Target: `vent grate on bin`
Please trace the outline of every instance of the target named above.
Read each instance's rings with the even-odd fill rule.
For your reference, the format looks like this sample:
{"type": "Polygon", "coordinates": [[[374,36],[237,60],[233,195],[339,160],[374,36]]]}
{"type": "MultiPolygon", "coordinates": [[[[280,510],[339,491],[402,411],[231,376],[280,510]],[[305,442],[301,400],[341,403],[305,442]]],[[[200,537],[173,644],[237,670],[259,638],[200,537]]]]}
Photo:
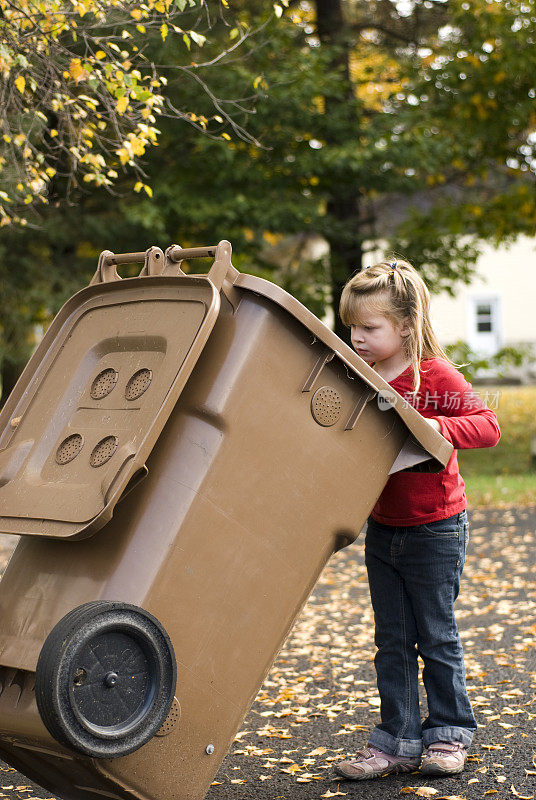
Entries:
{"type": "Polygon", "coordinates": [[[61,465],[69,463],[79,454],[82,449],[84,441],[82,436],[77,433],[69,436],[62,441],[56,452],[56,462],[61,465]]]}
{"type": "Polygon", "coordinates": [[[131,401],[137,399],[146,391],[150,384],[152,379],[152,371],[147,368],[143,368],[134,373],[126,385],[125,394],[126,399],[131,401]]]}
{"type": "Polygon", "coordinates": [[[162,725],[156,734],[156,736],[164,736],[168,734],[173,730],[180,719],[181,715],[181,708],[178,699],[174,696],[171,708],[167,716],[162,725]]]}
{"type": "Polygon", "coordinates": [[[333,425],[339,420],[341,413],[342,402],[339,394],[333,387],[325,386],[318,389],[313,396],[311,402],[311,410],[313,417],[317,423],[325,427],[333,425]]]}
{"type": "Polygon", "coordinates": [[[118,445],[118,440],[116,436],[111,435],[102,439],[94,448],[90,456],[90,465],[93,467],[99,467],[106,463],[112,457],[116,450],[118,445]]]}
{"type": "Polygon", "coordinates": [[[116,370],[112,368],[107,368],[99,373],[92,382],[90,394],[93,399],[102,399],[111,393],[117,382],[118,378],[118,374],[116,370]]]}

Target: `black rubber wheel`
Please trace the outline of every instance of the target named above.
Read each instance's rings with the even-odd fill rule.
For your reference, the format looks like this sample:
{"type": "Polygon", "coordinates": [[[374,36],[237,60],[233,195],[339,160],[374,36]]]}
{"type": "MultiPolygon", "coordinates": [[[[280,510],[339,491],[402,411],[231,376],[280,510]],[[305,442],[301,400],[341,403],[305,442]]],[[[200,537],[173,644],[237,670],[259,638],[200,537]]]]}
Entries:
{"type": "Polygon", "coordinates": [[[153,737],[165,720],[170,710],[176,686],[176,665],[173,647],[165,630],[156,618],[139,607],[119,602],[94,601],[76,608],[60,620],[48,636],[41,651],[36,668],[35,690],[38,709],[45,725],[55,739],[87,756],[109,758],[124,756],[138,749],[153,737]]]}

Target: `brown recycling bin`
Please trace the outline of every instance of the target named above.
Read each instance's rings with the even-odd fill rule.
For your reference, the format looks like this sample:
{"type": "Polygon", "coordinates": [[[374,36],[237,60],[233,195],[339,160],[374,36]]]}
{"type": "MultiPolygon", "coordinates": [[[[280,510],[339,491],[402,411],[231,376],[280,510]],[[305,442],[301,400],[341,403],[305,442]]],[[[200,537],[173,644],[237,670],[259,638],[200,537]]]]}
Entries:
{"type": "Polygon", "coordinates": [[[0,757],[61,798],[150,798],[156,800],[202,800],[271,664],[331,553],[355,540],[391,472],[406,468],[440,470],[447,462],[453,448],[344,343],[289,294],[265,280],[234,270],[228,241],[215,247],[184,250],[177,246],[121,256],[104,251],[92,283],[69,300],[57,316],[0,414],[0,531],[22,536],[0,583],[0,757]],[[209,275],[185,275],[179,263],[200,256],[215,256],[209,275]],[[138,278],[119,279],[114,264],[146,259],[138,278]]]}

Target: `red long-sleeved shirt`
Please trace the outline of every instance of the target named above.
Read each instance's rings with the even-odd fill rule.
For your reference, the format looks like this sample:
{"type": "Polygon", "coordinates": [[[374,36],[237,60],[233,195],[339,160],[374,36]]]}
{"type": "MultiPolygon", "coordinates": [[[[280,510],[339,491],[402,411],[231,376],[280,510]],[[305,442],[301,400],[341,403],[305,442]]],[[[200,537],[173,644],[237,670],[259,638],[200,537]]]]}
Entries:
{"type": "Polygon", "coordinates": [[[456,449],[494,447],[500,439],[500,431],[496,414],[486,406],[462,375],[444,359],[436,357],[421,362],[421,383],[417,397],[413,400],[410,395],[413,388],[413,371],[411,366],[389,383],[396,391],[408,400],[424,417],[437,419],[441,427],[441,433],[455,448],[445,469],[438,473],[400,472],[391,475],[372,512],[372,518],[381,523],[394,526],[408,526],[426,523],[446,518],[459,512],[466,508],[465,485],[459,471],[456,449]]]}

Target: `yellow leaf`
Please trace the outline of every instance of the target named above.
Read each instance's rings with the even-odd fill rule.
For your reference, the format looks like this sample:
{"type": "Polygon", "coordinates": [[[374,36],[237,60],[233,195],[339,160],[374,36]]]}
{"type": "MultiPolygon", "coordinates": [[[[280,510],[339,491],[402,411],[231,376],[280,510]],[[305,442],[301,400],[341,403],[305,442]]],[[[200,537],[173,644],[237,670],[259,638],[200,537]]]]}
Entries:
{"type": "Polygon", "coordinates": [[[128,98],[125,94],[122,97],[118,99],[116,106],[117,112],[121,115],[124,113],[127,107],[128,103],[128,98]]]}
{"type": "Polygon", "coordinates": [[[282,7],[276,4],[273,5],[275,6],[273,6],[276,17],[280,18],[282,15],[283,11],[282,7]]]}
{"type": "Polygon", "coordinates": [[[337,796],[347,796],[347,793],[339,792],[341,791],[333,792],[332,792],[328,789],[326,793],[320,796],[323,798],[329,798],[337,796]]]}
{"type": "Polygon", "coordinates": [[[223,133],[221,134],[222,138],[223,138],[227,140],[231,140],[231,139],[230,135],[226,133],[223,133]]]}
{"type": "Polygon", "coordinates": [[[21,94],[23,94],[25,89],[26,82],[24,77],[20,75],[15,79],[14,83],[21,94]]]}
{"type": "Polygon", "coordinates": [[[327,748],[323,747],[318,747],[306,755],[310,756],[322,755],[327,752],[327,748]]]}
{"type": "Polygon", "coordinates": [[[234,738],[234,741],[237,741],[241,739],[246,735],[250,733],[251,733],[251,731],[245,730],[237,733],[234,738]]]}
{"type": "Polygon", "coordinates": [[[534,794],[528,796],[520,794],[516,789],[514,785],[512,784],[510,788],[511,792],[517,797],[521,800],[533,800],[534,796],[534,794]]]}
{"type": "Polygon", "coordinates": [[[417,789],[415,793],[416,795],[424,797],[431,797],[439,792],[437,789],[430,787],[422,786],[417,789]]]}
{"type": "Polygon", "coordinates": [[[82,67],[80,59],[76,58],[77,59],[72,59],[69,68],[69,74],[75,81],[77,83],[84,79],[87,75],[86,70],[82,67]]]}
{"type": "Polygon", "coordinates": [[[160,28],[160,31],[163,42],[164,41],[166,40],[168,33],[168,28],[167,24],[163,23],[160,28]]]}
{"type": "Polygon", "coordinates": [[[100,50],[95,53],[95,57],[99,60],[102,60],[106,58],[106,54],[104,51],[100,50]]]}

